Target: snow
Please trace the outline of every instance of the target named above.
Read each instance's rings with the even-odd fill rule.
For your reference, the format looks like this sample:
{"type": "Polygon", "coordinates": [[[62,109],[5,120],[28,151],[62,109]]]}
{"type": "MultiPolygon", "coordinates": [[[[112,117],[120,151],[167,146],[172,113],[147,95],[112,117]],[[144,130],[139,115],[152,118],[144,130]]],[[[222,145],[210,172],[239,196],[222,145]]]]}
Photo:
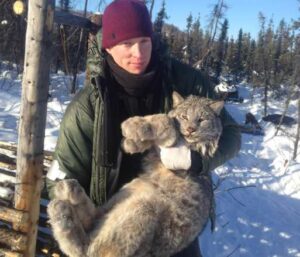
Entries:
{"type": "MultiPolygon", "coordinates": [[[[226,103],[226,108],[239,123],[243,125],[246,112],[253,113],[264,130],[265,135],[242,134],[242,145],[240,153],[234,158],[213,172],[213,178],[215,186],[216,210],[216,226],[215,231],[211,232],[209,224],[205,229],[199,240],[204,257],[237,257],[241,256],[250,257],[300,257],[300,154],[292,162],[293,147],[297,124],[290,127],[285,127],[274,137],[276,127],[272,124],[261,120],[263,111],[261,100],[263,96],[261,90],[252,91],[250,85],[241,82],[238,86],[240,96],[244,98],[244,103],[226,103]]],[[[2,72],[0,69],[0,141],[17,143],[17,131],[20,108],[21,88],[20,76],[15,76],[15,72],[6,70],[2,64],[2,72]]],[[[50,93],[48,104],[47,120],[45,136],[45,150],[54,150],[62,117],[67,105],[71,102],[72,96],[68,94],[70,78],[62,73],[51,75],[50,93]]],[[[284,98],[280,100],[271,100],[269,113],[281,113],[284,107],[284,98]]],[[[287,115],[297,119],[296,101],[292,101],[287,115]]],[[[80,74],[79,79],[79,85],[83,86],[84,74],[80,74]]]]}
{"type": "MultiPolygon", "coordinates": [[[[208,225],[200,238],[200,243],[204,257],[251,256],[285,257],[290,256],[300,256],[300,162],[299,153],[295,161],[291,161],[293,152],[294,138],[290,136],[296,134],[296,124],[292,127],[284,127],[284,131],[279,132],[279,136],[274,136],[276,129],[272,123],[260,122],[265,132],[265,136],[242,134],[242,145],[240,153],[236,157],[214,171],[214,181],[219,183],[215,191],[216,201],[216,212],[217,218],[215,230],[212,234],[208,225]]],[[[245,113],[250,111],[258,120],[262,118],[262,107],[261,102],[262,94],[254,91],[253,104],[250,99],[252,91],[248,85],[240,85],[239,91],[245,100],[243,104],[235,103],[227,104],[226,108],[239,123],[244,123],[245,113]]],[[[271,104],[271,111],[275,113],[282,113],[284,101],[279,102],[274,100],[271,104]]],[[[288,114],[296,119],[296,101],[292,101],[288,114]]]]}

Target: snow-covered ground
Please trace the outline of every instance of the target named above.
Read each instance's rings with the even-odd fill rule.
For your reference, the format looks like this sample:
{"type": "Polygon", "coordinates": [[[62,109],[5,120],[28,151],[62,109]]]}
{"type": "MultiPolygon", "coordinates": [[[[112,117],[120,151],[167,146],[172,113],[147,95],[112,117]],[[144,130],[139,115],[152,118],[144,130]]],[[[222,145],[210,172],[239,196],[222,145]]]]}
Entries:
{"type": "MultiPolygon", "coordinates": [[[[246,112],[251,112],[259,121],[265,132],[265,136],[260,136],[248,134],[242,134],[242,145],[241,150],[237,157],[229,161],[224,165],[216,169],[214,173],[214,180],[217,186],[215,191],[216,203],[216,213],[217,217],[215,230],[212,234],[208,226],[202,235],[200,241],[204,257],[224,257],[231,256],[236,257],[240,256],[251,257],[279,257],[300,256],[300,153],[297,157],[296,161],[292,161],[294,139],[291,135],[296,135],[296,125],[289,127],[283,127],[284,131],[282,131],[275,137],[275,126],[271,123],[261,121],[263,110],[261,103],[262,95],[254,92],[254,98],[252,104],[250,98],[250,88],[242,83],[239,87],[239,92],[245,99],[244,104],[235,103],[227,104],[226,107],[232,115],[239,123],[244,123],[246,112]]],[[[271,102],[271,113],[282,114],[284,100],[271,102]]],[[[287,115],[296,118],[297,113],[296,101],[292,101],[287,115]]]]}
{"type": "MultiPolygon", "coordinates": [[[[240,95],[246,99],[243,103],[227,103],[226,107],[232,115],[240,124],[244,123],[246,112],[252,112],[260,122],[265,132],[264,136],[242,134],[242,147],[239,155],[214,171],[213,176],[216,187],[215,191],[217,220],[215,230],[212,234],[208,225],[200,239],[203,257],[237,257],[241,256],[250,257],[300,257],[300,153],[295,161],[291,161],[293,151],[294,137],[296,130],[296,125],[289,127],[283,127],[285,131],[280,131],[279,136],[274,136],[275,128],[273,124],[261,121],[262,114],[261,95],[259,91],[254,93],[253,103],[250,99],[250,87],[245,84],[239,84],[240,95]]],[[[0,74],[0,141],[17,142],[17,131],[20,107],[21,82],[14,72],[9,72],[2,67],[0,74]]],[[[68,93],[69,78],[63,75],[51,75],[50,95],[48,106],[47,123],[45,141],[45,149],[50,151],[54,149],[63,112],[72,98],[68,93]]],[[[271,101],[270,113],[282,113],[284,100],[271,101]]],[[[296,101],[293,101],[290,106],[288,115],[295,118],[297,114],[296,101]]],[[[78,77],[82,86],[84,79],[84,73],[78,77]]]]}

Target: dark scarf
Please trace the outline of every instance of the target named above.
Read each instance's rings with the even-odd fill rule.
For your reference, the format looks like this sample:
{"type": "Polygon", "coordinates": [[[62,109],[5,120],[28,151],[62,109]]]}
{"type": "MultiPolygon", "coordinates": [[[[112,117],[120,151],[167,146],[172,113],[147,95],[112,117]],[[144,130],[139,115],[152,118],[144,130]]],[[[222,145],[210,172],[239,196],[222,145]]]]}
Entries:
{"type": "Polygon", "coordinates": [[[128,95],[138,97],[142,96],[146,94],[152,90],[155,86],[156,85],[152,82],[155,78],[157,72],[156,71],[156,66],[152,63],[154,63],[153,58],[149,65],[149,67],[144,74],[133,74],[128,72],[124,69],[117,65],[113,59],[110,55],[107,55],[107,62],[109,66],[111,69],[112,76],[114,77],[117,82],[128,95]]]}
{"type": "Polygon", "coordinates": [[[109,68],[110,67],[112,78],[115,83],[111,83],[114,85],[114,92],[116,92],[123,106],[127,112],[127,114],[125,114],[123,109],[121,109],[121,113],[123,110],[122,120],[130,116],[137,115],[144,115],[153,113],[158,111],[158,107],[159,93],[161,89],[161,79],[160,74],[155,55],[153,54],[149,65],[145,73],[141,74],[132,74],[128,72],[115,63],[112,57],[109,55],[106,57],[109,68]]]}

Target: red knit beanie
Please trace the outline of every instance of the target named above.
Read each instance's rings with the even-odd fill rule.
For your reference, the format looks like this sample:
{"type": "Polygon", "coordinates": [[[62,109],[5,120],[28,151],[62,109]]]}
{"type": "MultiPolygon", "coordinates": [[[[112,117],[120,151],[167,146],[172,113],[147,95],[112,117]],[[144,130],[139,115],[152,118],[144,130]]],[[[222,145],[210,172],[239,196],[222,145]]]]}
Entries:
{"type": "Polygon", "coordinates": [[[152,25],[149,13],[147,8],[143,2],[139,0],[114,0],[105,10],[102,19],[102,47],[103,49],[112,47],[125,40],[138,37],[152,37],[152,25]]]}

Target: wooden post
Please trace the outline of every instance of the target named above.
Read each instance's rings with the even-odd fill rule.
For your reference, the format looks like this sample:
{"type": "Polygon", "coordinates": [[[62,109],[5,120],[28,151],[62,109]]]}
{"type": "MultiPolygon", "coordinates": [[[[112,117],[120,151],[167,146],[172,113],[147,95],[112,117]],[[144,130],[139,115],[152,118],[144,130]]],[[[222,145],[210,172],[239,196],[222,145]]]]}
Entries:
{"type": "Polygon", "coordinates": [[[53,23],[55,0],[30,0],[28,3],[28,14],[25,52],[24,71],[22,85],[22,100],[21,104],[17,160],[17,184],[15,194],[15,209],[27,212],[29,221],[21,226],[18,222],[14,224],[14,229],[25,233],[27,239],[26,248],[23,253],[25,257],[31,257],[35,256],[36,242],[38,226],[40,200],[40,196],[43,185],[43,153],[47,106],[48,91],[49,85],[49,75],[51,55],[51,36],[53,23]]]}

